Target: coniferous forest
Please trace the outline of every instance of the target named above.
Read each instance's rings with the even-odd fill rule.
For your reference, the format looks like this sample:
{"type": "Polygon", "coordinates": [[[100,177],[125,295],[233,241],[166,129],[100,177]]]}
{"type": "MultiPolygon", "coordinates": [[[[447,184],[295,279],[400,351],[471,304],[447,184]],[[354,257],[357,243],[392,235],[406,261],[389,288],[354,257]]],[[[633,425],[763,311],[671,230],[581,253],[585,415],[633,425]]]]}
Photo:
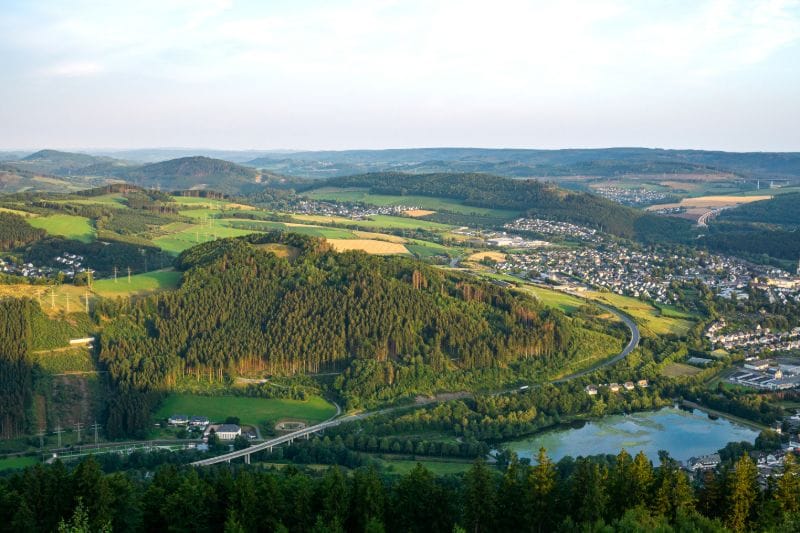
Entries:
{"type": "Polygon", "coordinates": [[[166,464],[156,468],[153,462],[170,461],[170,455],[133,455],[121,462],[119,458],[87,458],[70,471],[61,463],[36,467],[0,480],[0,531],[197,531],[372,532],[395,531],[420,532],[489,531],[688,532],[762,531],[793,532],[800,526],[800,472],[794,459],[787,461],[783,477],[765,491],[759,490],[756,466],[747,454],[731,460],[721,473],[706,473],[703,486],[695,485],[665,451],[655,466],[641,453],[633,457],[624,450],[617,455],[574,459],[568,457],[554,464],[542,449],[531,466],[511,456],[498,471],[479,460],[463,475],[437,476],[419,464],[404,475],[381,475],[369,465],[347,472],[335,466],[317,474],[290,466],[281,469],[233,468],[197,469],[166,464]],[[141,476],[142,472],[155,468],[155,475],[141,476]]]}
{"type": "Polygon", "coordinates": [[[503,366],[524,358],[553,358],[569,349],[571,330],[568,318],[526,297],[475,279],[434,269],[409,259],[372,257],[362,253],[332,253],[324,241],[294,234],[274,233],[204,244],[183,252],[175,264],[185,273],[181,287],[173,292],[159,294],[131,303],[105,304],[96,311],[109,318],[100,337],[100,361],[108,370],[117,391],[109,407],[108,431],[113,435],[137,432],[147,420],[148,398],[183,379],[222,380],[228,376],[256,372],[279,375],[312,374],[331,369],[348,370],[339,382],[340,393],[352,407],[385,386],[411,390],[421,371],[442,372],[503,366]],[[298,249],[299,255],[291,261],[261,248],[277,244],[298,249]]]}

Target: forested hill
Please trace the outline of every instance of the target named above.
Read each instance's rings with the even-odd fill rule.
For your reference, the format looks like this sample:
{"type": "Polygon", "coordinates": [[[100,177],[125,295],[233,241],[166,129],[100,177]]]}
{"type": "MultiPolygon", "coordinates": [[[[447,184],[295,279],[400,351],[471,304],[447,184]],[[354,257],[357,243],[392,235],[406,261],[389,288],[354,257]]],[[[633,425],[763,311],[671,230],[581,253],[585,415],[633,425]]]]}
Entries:
{"type": "Polygon", "coordinates": [[[609,233],[623,237],[646,241],[685,240],[689,238],[691,225],[688,221],[658,216],[624,206],[603,198],[586,193],[569,191],[535,180],[520,180],[482,174],[444,173],[428,174],[372,173],[353,176],[334,178],[313,184],[309,188],[332,187],[356,187],[367,188],[375,194],[406,195],[418,195],[456,199],[473,206],[524,211],[532,216],[562,220],[600,228],[609,233]]]}
{"type": "Polygon", "coordinates": [[[176,265],[185,272],[180,289],[148,298],[126,307],[104,309],[110,318],[100,338],[100,360],[107,368],[120,392],[109,407],[108,429],[113,434],[135,431],[147,420],[147,393],[162,390],[184,379],[220,380],[226,376],[254,372],[277,374],[312,373],[330,369],[348,369],[347,379],[339,383],[341,394],[352,404],[392,386],[412,393],[420,373],[503,366],[522,358],[556,358],[570,345],[569,321],[560,313],[542,307],[529,297],[458,274],[451,274],[407,258],[374,257],[361,253],[334,253],[324,240],[279,232],[202,244],[182,253],[176,265]],[[298,248],[299,256],[291,262],[271,252],[277,246],[298,248]]]}
{"type": "Polygon", "coordinates": [[[736,208],[724,211],[716,218],[720,221],[762,223],[793,227],[800,227],[800,193],[779,194],[771,199],[743,205],[736,208]]]}
{"type": "Polygon", "coordinates": [[[252,168],[244,167],[228,161],[199,156],[193,156],[154,163],[132,168],[122,169],[114,175],[139,185],[148,187],[159,186],[172,190],[181,189],[204,188],[227,193],[244,192],[257,188],[256,183],[259,173],[252,168]]]}

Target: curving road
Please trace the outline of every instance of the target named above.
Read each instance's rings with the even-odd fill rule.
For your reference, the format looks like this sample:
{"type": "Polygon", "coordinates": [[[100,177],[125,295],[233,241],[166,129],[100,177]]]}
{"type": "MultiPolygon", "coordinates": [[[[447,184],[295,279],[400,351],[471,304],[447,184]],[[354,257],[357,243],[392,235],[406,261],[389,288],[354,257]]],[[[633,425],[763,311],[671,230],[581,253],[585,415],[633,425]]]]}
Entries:
{"type": "MultiPolygon", "coordinates": [[[[206,466],[226,462],[243,457],[248,465],[251,454],[257,452],[265,450],[271,451],[273,447],[286,443],[290,443],[299,438],[309,438],[311,434],[346,423],[395,410],[410,407],[404,406],[340,417],[341,409],[338,404],[335,404],[338,412],[330,419],[322,423],[289,433],[244,449],[190,463],[194,466],[206,466]]],[[[628,356],[638,345],[640,338],[640,333],[638,327],[630,317],[618,309],[611,306],[592,301],[597,306],[618,316],[625,324],[631,332],[631,337],[628,343],[620,353],[589,368],[552,381],[550,383],[563,383],[586,375],[599,369],[613,364],[628,356]]],[[[445,396],[443,399],[434,398],[426,404],[451,399],[445,396]]],[[[515,388],[497,392],[500,394],[519,391],[515,388]]]]}
{"type": "Polygon", "coordinates": [[[614,314],[621,319],[630,331],[631,337],[628,343],[620,353],[609,359],[603,361],[586,369],[552,381],[554,383],[560,383],[584,376],[599,369],[613,364],[621,360],[626,357],[637,347],[640,340],[640,332],[638,327],[631,317],[616,308],[607,305],[592,301],[593,304],[614,314]]]}

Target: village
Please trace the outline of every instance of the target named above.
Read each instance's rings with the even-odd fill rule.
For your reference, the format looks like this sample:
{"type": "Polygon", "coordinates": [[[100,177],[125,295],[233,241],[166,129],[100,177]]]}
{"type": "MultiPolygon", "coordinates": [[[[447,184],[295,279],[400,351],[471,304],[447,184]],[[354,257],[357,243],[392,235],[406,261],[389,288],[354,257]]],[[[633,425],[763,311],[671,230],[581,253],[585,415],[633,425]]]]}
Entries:
{"type": "Polygon", "coordinates": [[[511,231],[537,233],[537,234],[582,240],[587,241],[598,241],[602,239],[597,230],[595,229],[567,222],[563,222],[536,218],[520,218],[510,223],[505,224],[504,228],[511,231]]]}
{"type": "MultiPolygon", "coordinates": [[[[615,293],[665,304],[678,302],[681,296],[676,289],[681,284],[699,280],[718,296],[729,299],[749,299],[749,289],[762,290],[771,302],[800,302],[800,278],[776,267],[752,264],[736,258],[702,252],[686,255],[659,250],[655,247],[631,248],[621,243],[607,240],[599,242],[593,248],[549,247],[533,253],[512,253],[496,266],[498,272],[521,275],[541,281],[561,284],[566,282],[582,284],[587,288],[605,289],[615,293]]],[[[540,223],[524,223],[526,228],[542,228],[546,226],[540,223]]],[[[513,227],[524,227],[518,220],[513,227]]],[[[513,244],[514,237],[508,237],[513,244]]]]}
{"type": "Polygon", "coordinates": [[[737,349],[742,349],[750,355],[768,350],[773,351],[786,351],[800,348],[800,327],[795,327],[788,331],[772,331],[768,328],[762,328],[759,324],[753,330],[742,330],[722,333],[726,327],[725,319],[720,319],[707,328],[704,336],[716,347],[728,350],[737,349]]]}
{"type": "Polygon", "coordinates": [[[43,265],[37,266],[30,262],[27,263],[15,261],[11,256],[4,259],[0,258],[0,272],[4,274],[24,277],[32,279],[42,279],[55,278],[60,274],[67,278],[74,278],[75,274],[92,271],[83,265],[84,257],[71,253],[65,252],[60,255],[53,258],[53,263],[59,264],[61,268],[43,265]]]}
{"type": "Polygon", "coordinates": [[[591,191],[603,197],[621,204],[631,206],[640,206],[653,204],[666,201],[670,196],[665,193],[647,189],[642,187],[638,188],[628,188],[612,186],[604,186],[600,187],[593,187],[591,191]]]}
{"type": "Polygon", "coordinates": [[[358,203],[325,201],[305,199],[299,199],[291,203],[288,209],[292,213],[297,214],[338,217],[343,217],[358,220],[377,215],[399,216],[404,214],[409,211],[419,210],[419,206],[403,205],[395,205],[377,206],[358,203]]]}

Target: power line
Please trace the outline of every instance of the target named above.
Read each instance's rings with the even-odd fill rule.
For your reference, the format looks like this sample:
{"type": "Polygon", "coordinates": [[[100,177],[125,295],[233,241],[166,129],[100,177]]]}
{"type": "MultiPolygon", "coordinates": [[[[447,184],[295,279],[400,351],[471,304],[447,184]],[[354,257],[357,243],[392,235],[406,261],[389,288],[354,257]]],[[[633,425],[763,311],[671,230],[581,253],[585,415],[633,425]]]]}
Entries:
{"type": "Polygon", "coordinates": [[[64,432],[61,428],[60,423],[58,423],[56,427],[55,433],[57,434],[57,447],[60,449],[62,446],[61,434],[64,432]]]}
{"type": "Polygon", "coordinates": [[[94,431],[94,442],[96,448],[98,444],[98,431],[100,427],[100,426],[95,420],[94,424],[91,426],[94,431]]]}

